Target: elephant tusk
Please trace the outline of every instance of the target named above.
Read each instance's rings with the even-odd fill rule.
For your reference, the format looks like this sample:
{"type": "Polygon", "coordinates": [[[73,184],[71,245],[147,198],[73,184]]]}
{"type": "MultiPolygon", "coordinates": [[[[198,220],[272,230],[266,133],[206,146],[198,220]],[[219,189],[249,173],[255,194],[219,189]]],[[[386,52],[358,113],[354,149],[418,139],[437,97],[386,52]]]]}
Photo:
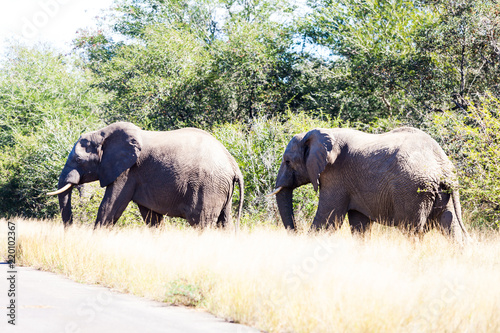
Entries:
{"type": "Polygon", "coordinates": [[[48,194],[46,195],[53,196],[51,195],[56,195],[60,194],[64,192],[73,186],[73,184],[69,183],[67,184],[63,187],[53,192],[46,193],[48,194]]]}
{"type": "Polygon", "coordinates": [[[277,188],[272,192],[268,194],[267,195],[267,196],[271,196],[275,195],[281,191],[282,189],[282,187],[279,187],[277,188]]]}

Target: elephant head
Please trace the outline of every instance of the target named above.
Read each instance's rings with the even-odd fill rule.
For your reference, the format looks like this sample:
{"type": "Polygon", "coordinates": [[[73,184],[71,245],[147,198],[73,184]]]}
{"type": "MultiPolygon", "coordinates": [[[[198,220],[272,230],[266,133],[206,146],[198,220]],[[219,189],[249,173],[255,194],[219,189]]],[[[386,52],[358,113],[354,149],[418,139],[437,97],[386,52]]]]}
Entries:
{"type": "Polygon", "coordinates": [[[286,228],[295,229],[293,206],[293,189],[311,182],[316,192],[320,184],[320,176],[328,164],[333,164],[339,153],[339,144],[336,145],[333,136],[329,134],[327,130],[321,129],[315,129],[305,133],[299,134],[293,137],[287,146],[278,172],[275,190],[272,194],[276,194],[277,203],[282,220],[286,228]]]}
{"type": "Polygon", "coordinates": [[[48,193],[48,195],[58,195],[59,203],[63,221],[65,226],[72,224],[71,195],[73,186],[99,180],[102,187],[108,186],[112,183],[125,171],[134,165],[139,157],[141,152],[142,142],[140,135],[140,128],[130,123],[120,122],[108,126],[98,131],[83,134],[75,144],[59,177],[58,190],[54,192],[48,193]]]}

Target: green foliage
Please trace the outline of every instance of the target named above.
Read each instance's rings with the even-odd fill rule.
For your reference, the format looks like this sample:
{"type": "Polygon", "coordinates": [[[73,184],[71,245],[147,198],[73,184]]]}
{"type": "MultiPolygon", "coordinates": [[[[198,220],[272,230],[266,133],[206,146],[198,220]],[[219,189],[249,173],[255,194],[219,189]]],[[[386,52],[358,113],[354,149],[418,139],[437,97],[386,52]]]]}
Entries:
{"type": "Polygon", "coordinates": [[[81,132],[96,124],[100,124],[97,107],[104,97],[102,93],[90,87],[85,72],[74,69],[69,60],[49,50],[39,49],[31,49],[18,46],[12,48],[0,75],[0,125],[2,129],[0,137],[0,195],[2,199],[0,206],[0,215],[20,215],[30,217],[49,217],[58,212],[56,199],[47,197],[45,193],[56,188],[58,177],[68,154],[81,132]]]}
{"type": "MultiPolygon", "coordinates": [[[[279,221],[275,197],[265,196],[274,190],[276,177],[281,161],[282,155],[288,143],[295,134],[301,133],[317,127],[330,127],[339,125],[337,120],[333,121],[327,118],[323,120],[311,117],[302,113],[297,115],[288,114],[285,118],[270,118],[262,117],[254,119],[250,124],[238,123],[219,125],[213,129],[213,135],[224,144],[237,161],[244,176],[245,186],[245,195],[244,206],[245,212],[253,216],[258,215],[265,221],[279,221]]],[[[294,205],[298,212],[297,218],[309,220],[314,216],[318,197],[311,186],[304,186],[294,192],[294,205]]]]}
{"type": "Polygon", "coordinates": [[[112,38],[106,36],[103,30],[100,29],[96,31],[85,29],[77,31],[78,37],[73,42],[74,49],[78,51],[79,57],[85,61],[88,68],[90,69],[98,75],[100,74],[100,68],[102,64],[110,60],[115,56],[117,52],[124,44],[123,42],[115,43],[112,38]]]}
{"type": "Polygon", "coordinates": [[[399,0],[391,1],[365,0],[367,1],[349,0],[334,1],[328,0],[313,0],[308,2],[314,10],[300,23],[300,30],[311,42],[327,47],[334,56],[330,69],[333,73],[330,88],[337,96],[335,102],[337,108],[332,108],[332,112],[336,112],[344,118],[361,121],[371,121],[376,117],[399,116],[408,106],[412,97],[407,89],[408,81],[414,78],[415,74],[425,70],[422,59],[414,56],[416,46],[414,38],[418,31],[435,20],[434,13],[418,6],[416,1],[399,0]]]}
{"type": "Polygon", "coordinates": [[[105,117],[108,122],[119,120],[128,120],[146,127],[159,129],[169,127],[179,126],[190,121],[199,121],[201,115],[206,113],[205,106],[199,92],[204,89],[203,85],[204,81],[203,73],[208,71],[211,60],[203,45],[191,34],[174,29],[158,27],[150,27],[145,33],[144,45],[139,43],[123,46],[116,51],[116,56],[99,67],[99,75],[95,77],[95,84],[100,88],[112,94],[112,98],[107,103],[107,112],[105,117]]]}
{"type": "Polygon", "coordinates": [[[292,43],[290,34],[285,31],[276,24],[264,23],[257,25],[252,22],[238,22],[238,25],[228,32],[228,40],[217,41],[212,49],[214,57],[214,73],[218,76],[213,82],[213,88],[220,92],[223,97],[218,105],[225,105],[218,111],[230,116],[224,121],[252,119],[257,116],[272,116],[285,113],[290,100],[294,97],[294,92],[290,83],[294,81],[297,73],[293,68],[294,60],[287,50],[292,43]]]}
{"type": "Polygon", "coordinates": [[[421,103],[430,109],[447,109],[451,106],[455,109],[466,109],[469,101],[477,102],[480,95],[489,90],[496,97],[500,96],[498,88],[500,73],[500,51],[497,46],[499,41],[500,27],[499,9],[496,1],[468,1],[464,0],[452,1],[433,0],[427,1],[429,10],[439,13],[439,17],[434,23],[423,27],[414,38],[417,48],[417,55],[427,58],[427,72],[418,85],[414,84],[413,90],[416,95],[418,89],[424,91],[426,99],[421,103]]]}
{"type": "Polygon", "coordinates": [[[308,2],[314,10],[306,19],[305,27],[308,36],[317,42],[330,47],[335,55],[351,58],[357,58],[366,57],[370,52],[376,56],[383,55],[391,57],[405,57],[414,51],[413,36],[420,25],[425,24],[431,20],[433,15],[420,7],[416,1],[400,0],[389,1],[385,0],[343,0],[339,1],[325,0],[312,0],[308,2]]]}
{"type": "MultiPolygon", "coordinates": [[[[499,59],[498,40],[500,26],[498,6],[495,1],[445,1],[397,0],[393,1],[365,0],[343,0],[339,1],[323,0],[311,0],[310,5],[314,10],[301,22],[299,31],[314,44],[327,47],[334,56],[329,67],[332,79],[327,86],[336,99],[329,98],[333,103],[329,112],[347,119],[369,122],[375,117],[399,116],[420,124],[432,111],[454,108],[467,109],[466,100],[476,101],[476,95],[488,90],[498,97],[499,59]]],[[[317,94],[313,91],[312,96],[330,96],[321,89],[317,94]]]]}
{"type": "Polygon", "coordinates": [[[114,22],[112,28],[115,32],[128,37],[142,39],[148,27],[160,25],[170,28],[177,28],[181,30],[186,31],[197,36],[202,40],[208,42],[214,39],[215,35],[218,31],[217,21],[215,21],[217,13],[223,7],[223,2],[208,0],[193,1],[179,0],[121,0],[116,2],[116,6],[112,15],[113,21],[114,22]]]}
{"type": "Polygon", "coordinates": [[[299,75],[294,68],[298,58],[291,53],[293,34],[284,24],[272,20],[270,15],[292,9],[283,9],[279,1],[260,1],[250,2],[224,1],[189,2],[144,0],[140,1],[121,1],[116,10],[115,31],[133,39],[126,43],[113,43],[111,38],[103,37],[102,29],[93,34],[87,32],[74,43],[80,53],[84,55],[87,67],[95,73],[95,83],[98,88],[110,93],[112,97],[107,104],[106,121],[129,120],[148,128],[163,129],[193,125],[210,126],[216,123],[249,119],[261,115],[271,116],[285,113],[288,105],[296,100],[297,92],[294,83],[299,75]],[[215,20],[216,11],[225,13],[226,18],[215,20]]]}
{"type": "Polygon", "coordinates": [[[209,124],[240,119],[246,119],[261,114],[275,114],[283,111],[290,96],[285,90],[283,82],[287,68],[283,69],[284,61],[279,58],[286,45],[277,45],[274,38],[275,32],[268,30],[263,32],[249,24],[245,28],[232,35],[228,42],[216,41],[209,48],[188,31],[149,25],[143,36],[143,42],[120,47],[112,59],[101,64],[98,69],[95,82],[98,87],[112,94],[112,98],[107,104],[106,120],[110,121],[124,119],[138,123],[148,128],[163,129],[195,124],[209,124]]]}
{"type": "Polygon", "coordinates": [[[468,212],[474,224],[483,226],[499,228],[500,224],[500,164],[500,119],[499,115],[500,101],[491,95],[480,96],[478,105],[469,101],[469,108],[466,114],[457,113],[450,111],[440,114],[436,114],[430,126],[432,133],[440,142],[457,167],[461,186],[460,192],[462,204],[468,212]]]}

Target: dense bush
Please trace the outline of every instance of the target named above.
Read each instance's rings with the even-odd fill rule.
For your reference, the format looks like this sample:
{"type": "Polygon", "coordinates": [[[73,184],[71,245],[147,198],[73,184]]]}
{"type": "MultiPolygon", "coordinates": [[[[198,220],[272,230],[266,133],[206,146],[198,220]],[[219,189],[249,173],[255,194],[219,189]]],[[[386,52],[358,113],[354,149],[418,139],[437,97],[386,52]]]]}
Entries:
{"type": "MultiPolygon", "coordinates": [[[[227,148],[237,161],[244,176],[245,186],[245,212],[251,215],[260,215],[265,220],[277,220],[277,208],[274,197],[265,196],[273,191],[282,155],[290,139],[296,134],[307,131],[316,127],[331,127],[335,122],[327,119],[323,120],[302,114],[294,115],[290,114],[283,118],[273,118],[259,117],[248,123],[239,123],[227,124],[214,128],[213,133],[227,148]]],[[[298,189],[294,198],[295,205],[299,213],[298,218],[302,216],[309,218],[315,213],[315,204],[317,197],[311,186],[298,189]]]]}
{"type": "Polygon", "coordinates": [[[99,117],[98,106],[105,97],[102,93],[90,87],[86,73],[76,69],[67,59],[48,49],[39,48],[31,49],[18,46],[12,48],[0,74],[0,198],[0,215],[20,215],[28,217],[49,217],[58,212],[56,200],[46,197],[45,193],[56,188],[58,176],[74,143],[82,132],[101,123],[99,117]]]}
{"type": "Polygon", "coordinates": [[[489,94],[478,98],[478,104],[470,102],[467,112],[459,113],[450,111],[436,114],[428,128],[441,144],[456,165],[460,182],[461,201],[472,224],[490,227],[500,227],[500,221],[500,113],[500,101],[489,94]]]}

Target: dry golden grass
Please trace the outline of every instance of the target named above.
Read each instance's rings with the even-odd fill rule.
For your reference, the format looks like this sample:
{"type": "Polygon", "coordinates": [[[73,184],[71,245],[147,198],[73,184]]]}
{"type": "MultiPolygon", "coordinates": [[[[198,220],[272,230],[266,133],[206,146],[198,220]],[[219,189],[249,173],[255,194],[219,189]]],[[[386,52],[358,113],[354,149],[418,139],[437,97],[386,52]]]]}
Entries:
{"type": "MultiPolygon", "coordinates": [[[[17,220],[19,264],[61,273],[81,282],[96,283],[156,300],[199,306],[219,316],[274,332],[500,332],[500,236],[497,232],[473,233],[474,243],[460,250],[438,233],[432,232],[419,241],[409,239],[395,229],[378,227],[373,229],[370,239],[354,239],[346,228],[334,233],[292,235],[283,230],[263,227],[242,231],[236,236],[229,231],[211,230],[179,229],[167,226],[158,231],[142,227],[94,231],[88,227],[76,226],[64,231],[60,223],[17,220]]],[[[0,221],[0,230],[7,230],[6,221],[0,221]]],[[[0,244],[5,244],[5,233],[0,232],[0,244]]]]}

